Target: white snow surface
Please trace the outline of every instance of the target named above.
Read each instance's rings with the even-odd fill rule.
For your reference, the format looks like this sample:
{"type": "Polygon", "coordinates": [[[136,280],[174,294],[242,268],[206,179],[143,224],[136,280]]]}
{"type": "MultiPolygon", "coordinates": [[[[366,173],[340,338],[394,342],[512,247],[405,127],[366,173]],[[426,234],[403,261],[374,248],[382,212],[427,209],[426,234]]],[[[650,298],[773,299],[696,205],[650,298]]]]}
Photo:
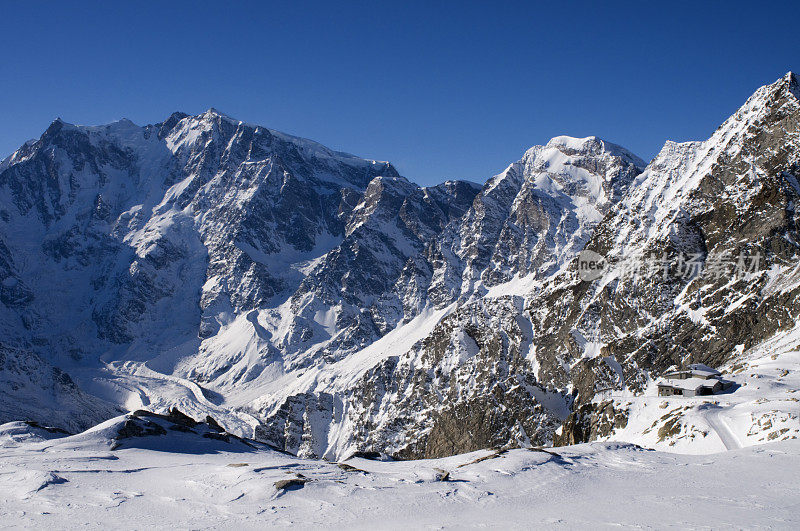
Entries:
{"type": "Polygon", "coordinates": [[[188,436],[180,433],[146,437],[112,451],[108,440],[121,420],[114,419],[83,434],[50,441],[22,441],[0,447],[0,515],[4,527],[65,529],[86,528],[255,529],[282,527],[305,529],[511,528],[523,524],[531,528],[587,529],[610,528],[798,528],[800,487],[796,480],[800,441],[786,441],[709,456],[679,455],[646,450],[630,444],[592,443],[548,451],[520,449],[505,452],[481,451],[435,460],[384,462],[353,458],[344,461],[352,469],[330,462],[304,460],[269,450],[248,448],[206,439],[187,445],[188,436]],[[305,484],[285,489],[276,488],[275,482],[301,478],[305,484]]]}

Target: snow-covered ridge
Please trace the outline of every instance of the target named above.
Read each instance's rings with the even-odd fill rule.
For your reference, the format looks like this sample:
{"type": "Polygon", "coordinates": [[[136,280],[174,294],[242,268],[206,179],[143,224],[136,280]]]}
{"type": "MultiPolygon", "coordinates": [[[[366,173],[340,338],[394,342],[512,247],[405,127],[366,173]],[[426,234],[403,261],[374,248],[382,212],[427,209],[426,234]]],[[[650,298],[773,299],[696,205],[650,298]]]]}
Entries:
{"type": "Polygon", "coordinates": [[[282,142],[295,146],[302,157],[309,159],[325,160],[332,159],[358,167],[388,167],[390,162],[364,159],[348,153],[332,150],[315,141],[291,135],[238,120],[212,108],[205,112],[196,116],[186,116],[180,120],[172,131],[166,138],[167,145],[174,152],[189,148],[197,141],[215,130],[221,122],[237,129],[244,129],[255,135],[267,133],[282,142]]]}
{"type": "Polygon", "coordinates": [[[445,242],[449,249],[442,249],[443,254],[453,253],[461,263],[452,267],[464,267],[461,286],[447,289],[465,297],[474,293],[483,295],[486,289],[528,275],[540,280],[562,267],[584,246],[595,226],[626,193],[634,178],[646,165],[641,159],[620,147],[595,137],[577,138],[562,136],[553,139],[544,146],[535,146],[526,151],[522,159],[488,181],[471,209],[453,230],[452,242],[445,242]]]}
{"type": "MultiPolygon", "coordinates": [[[[140,127],[125,119],[105,126],[76,126],[57,119],[38,140],[27,144],[6,160],[0,178],[0,203],[4,216],[0,240],[3,246],[1,325],[6,343],[40,352],[48,360],[87,380],[80,382],[113,403],[131,404],[130,392],[138,387],[136,381],[124,384],[125,372],[104,383],[92,371],[103,367],[98,358],[111,362],[144,361],[169,375],[181,359],[197,353],[204,337],[214,334],[245,308],[276,306],[290,297],[310,270],[309,265],[342,242],[347,215],[369,182],[376,176],[398,177],[390,164],[338,153],[313,142],[238,122],[212,110],[196,117],[176,113],[163,123],[140,127]]],[[[277,347],[256,339],[259,353],[248,373],[261,372],[267,366],[256,359],[277,347]]],[[[144,398],[155,390],[140,391],[144,398]]]]}
{"type": "MultiPolygon", "coordinates": [[[[631,233],[635,230],[646,239],[663,237],[681,213],[682,206],[689,202],[692,195],[703,179],[710,173],[721,157],[731,158],[740,157],[750,163],[750,168],[743,168],[745,176],[755,180],[759,173],[759,159],[767,155],[745,145],[744,140],[749,133],[761,125],[766,115],[773,113],[796,112],[800,92],[797,79],[790,71],[781,79],[758,90],[704,142],[667,143],[643,173],[637,177],[630,195],[623,201],[623,208],[649,214],[641,217],[644,225],[629,223],[622,228],[616,243],[622,249],[628,249],[632,243],[640,244],[640,237],[631,233]],[[788,95],[784,108],[775,109],[773,103],[783,95],[788,95]]],[[[737,203],[743,205],[758,189],[757,181],[752,181],[748,187],[740,187],[737,203]]],[[[626,253],[633,253],[636,249],[632,248],[626,253]]]]}
{"type": "Polygon", "coordinates": [[[644,168],[647,163],[631,152],[623,147],[594,136],[579,138],[562,135],[552,138],[546,145],[546,147],[556,147],[563,151],[568,151],[584,153],[591,152],[607,153],[622,158],[628,159],[637,165],[637,167],[644,168]]]}
{"type": "MultiPolygon", "coordinates": [[[[538,352],[544,350],[570,362],[585,375],[575,401],[572,418],[565,425],[565,438],[621,437],[641,444],[684,451],[718,451],[734,440],[722,422],[732,408],[742,413],[733,431],[743,444],[784,436],[769,430],[780,422],[794,438],[794,407],[781,407],[780,393],[762,389],[754,397],[743,387],[710,403],[680,405],[654,396],[653,380],[661,372],[701,362],[718,368],[743,355],[748,356],[791,329],[800,314],[796,301],[800,288],[795,271],[800,252],[797,242],[798,196],[795,173],[800,156],[800,105],[795,77],[791,74],[760,89],[705,142],[667,143],[591,237],[588,248],[603,255],[609,265],[595,282],[581,282],[569,267],[544,287],[542,296],[551,303],[543,307],[540,299],[531,303],[538,352]],[[701,268],[688,275],[679,271],[680,261],[692,255],[701,268]],[[743,260],[759,264],[745,275],[734,275],[734,265],[743,260]],[[774,411],[774,419],[761,418],[761,408],[752,403],[739,405],[746,397],[774,411]],[[548,311],[563,316],[563,323],[548,321],[548,311]],[[713,435],[722,430],[725,441],[713,435]],[[713,274],[715,267],[725,272],[713,274]]],[[[780,357],[791,372],[792,355],[780,357]]]]}

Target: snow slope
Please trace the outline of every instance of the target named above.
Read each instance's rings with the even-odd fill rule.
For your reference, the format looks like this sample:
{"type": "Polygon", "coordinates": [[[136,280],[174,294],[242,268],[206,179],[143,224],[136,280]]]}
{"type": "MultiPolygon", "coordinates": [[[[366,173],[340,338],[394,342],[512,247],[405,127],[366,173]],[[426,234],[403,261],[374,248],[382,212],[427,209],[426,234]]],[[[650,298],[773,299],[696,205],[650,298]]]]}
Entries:
{"type": "Polygon", "coordinates": [[[0,448],[0,516],[4,526],[45,528],[114,528],[129,527],[185,529],[193,528],[262,529],[266,527],[386,529],[429,528],[506,528],[520,526],[575,529],[658,527],[769,528],[790,529],[799,526],[800,485],[795,481],[800,441],[786,441],[709,456],[667,454],[618,443],[592,443],[550,451],[521,449],[504,452],[480,451],[437,460],[389,462],[352,458],[342,463],[304,460],[265,449],[240,448],[213,441],[204,445],[184,446],[187,435],[172,432],[135,447],[123,446],[111,452],[108,437],[116,424],[112,420],[103,427],[77,436],[41,442],[20,442],[0,448]],[[275,484],[289,479],[300,480],[287,488],[277,488],[275,484]]]}

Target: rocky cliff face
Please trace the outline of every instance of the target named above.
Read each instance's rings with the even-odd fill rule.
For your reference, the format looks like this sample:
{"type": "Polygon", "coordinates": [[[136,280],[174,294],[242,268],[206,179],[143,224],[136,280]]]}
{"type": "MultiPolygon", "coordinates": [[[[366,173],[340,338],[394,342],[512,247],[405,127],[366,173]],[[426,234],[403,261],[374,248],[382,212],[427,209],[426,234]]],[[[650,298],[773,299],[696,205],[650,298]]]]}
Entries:
{"type": "Polygon", "coordinates": [[[626,150],[596,138],[579,139],[560,137],[528,151],[523,159],[489,181],[458,217],[440,222],[440,235],[411,250],[397,287],[402,291],[393,333],[402,345],[371,348],[370,363],[342,375],[337,367],[313,369],[316,376],[286,383],[295,393],[267,393],[249,406],[268,428],[258,428],[258,436],[289,451],[314,456],[333,456],[354,451],[381,451],[397,457],[436,457],[493,445],[547,443],[568,413],[571,399],[554,380],[540,380],[530,319],[524,310],[526,294],[566,263],[587,241],[597,223],[620,199],[645,164],[626,150]],[[286,437],[284,433],[305,433],[323,453],[304,453],[298,436],[286,437]],[[313,424],[321,409],[327,421],[325,430],[315,430],[313,424]]]}
{"type": "Polygon", "coordinates": [[[643,161],[623,148],[594,137],[579,139],[568,137],[556,137],[545,146],[535,146],[526,152],[523,158],[487,182],[469,210],[457,223],[451,224],[430,252],[435,270],[428,297],[439,306],[472,295],[484,295],[489,288],[520,277],[543,278],[553,273],[583,247],[596,225],[629,187],[633,179],[646,166],[643,161]]]}
{"type": "Polygon", "coordinates": [[[670,367],[700,362],[716,367],[795,324],[799,311],[800,279],[797,275],[798,241],[798,203],[797,164],[800,151],[797,139],[799,112],[797,79],[791,74],[757,92],[706,141],[681,144],[668,143],[631,188],[631,192],[596,230],[586,248],[605,256],[609,265],[601,278],[586,283],[569,270],[552,279],[530,306],[539,347],[555,359],[572,364],[595,365],[585,383],[575,387],[577,404],[588,404],[599,389],[642,390],[648,374],[658,374],[670,367]],[[604,363],[585,361],[594,355],[604,363]]]}
{"type": "MultiPolygon", "coordinates": [[[[556,137],[544,146],[536,146],[482,187],[457,180],[424,189],[401,177],[389,163],[360,159],[299,138],[241,122],[213,110],[194,117],[176,113],[160,124],[139,127],[127,120],[93,128],[57,122],[0,164],[0,326],[7,349],[76,375],[69,392],[77,401],[96,400],[99,417],[118,406],[178,405],[196,418],[212,410],[225,427],[305,457],[338,457],[356,451],[377,451],[400,457],[436,457],[483,447],[550,443],[561,425],[557,442],[593,438],[624,421],[624,414],[597,398],[602,391],[641,392],[653,376],[670,367],[696,361],[716,366],[795,323],[800,312],[798,292],[798,85],[793,74],[759,90],[708,141],[666,145],[649,166],[623,148],[597,138],[556,137]],[[580,276],[575,256],[585,248],[605,258],[605,269],[590,280],[580,276]],[[99,397],[91,398],[78,388],[83,382],[99,397]]],[[[33,408],[23,415],[53,425],[52,408],[33,408]]],[[[47,369],[47,383],[62,378],[47,369]]],[[[85,423],[68,407],[63,414],[85,423]]]]}

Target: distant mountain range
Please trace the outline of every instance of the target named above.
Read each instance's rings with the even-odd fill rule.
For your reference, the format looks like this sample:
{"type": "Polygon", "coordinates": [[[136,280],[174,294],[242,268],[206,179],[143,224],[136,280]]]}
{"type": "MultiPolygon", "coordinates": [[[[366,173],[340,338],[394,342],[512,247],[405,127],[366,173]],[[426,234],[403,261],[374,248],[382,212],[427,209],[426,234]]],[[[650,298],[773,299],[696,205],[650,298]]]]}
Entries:
{"type": "Polygon", "coordinates": [[[602,438],[630,427],[630,399],[652,392],[654,378],[667,370],[699,362],[729,369],[795,329],[800,315],[800,87],[794,73],[761,88],[705,142],[668,143],[649,164],[621,147],[598,138],[559,137],[534,148],[482,186],[459,180],[423,188],[401,176],[391,164],[333,151],[319,144],[230,118],[213,109],[194,117],[177,112],[161,123],[140,127],[127,120],[90,128],[55,120],[38,140],[28,142],[0,164],[0,423],[26,419],[76,432],[129,410],[178,408],[198,419],[210,414],[228,431],[306,458],[337,458],[357,452],[377,452],[397,458],[440,457],[490,447],[564,444],[602,438]],[[590,280],[581,277],[577,257],[588,250],[604,259],[603,270],[590,280]]]}

